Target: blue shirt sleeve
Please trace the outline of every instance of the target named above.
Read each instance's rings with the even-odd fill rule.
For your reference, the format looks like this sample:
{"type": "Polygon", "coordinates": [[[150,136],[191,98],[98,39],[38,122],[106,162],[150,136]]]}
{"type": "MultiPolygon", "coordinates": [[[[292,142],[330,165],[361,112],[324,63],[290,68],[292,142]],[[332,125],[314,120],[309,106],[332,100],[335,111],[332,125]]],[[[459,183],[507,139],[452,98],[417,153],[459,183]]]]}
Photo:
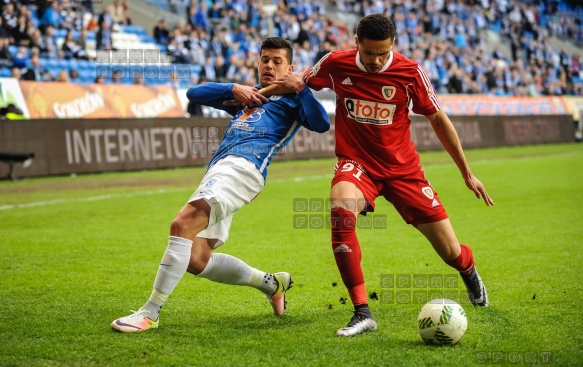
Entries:
{"type": "Polygon", "coordinates": [[[298,93],[295,98],[299,105],[299,111],[298,122],[307,129],[320,133],[327,132],[330,128],[330,121],[327,113],[323,106],[315,97],[309,88],[306,87],[298,93]]]}
{"type": "Polygon", "coordinates": [[[218,83],[208,82],[189,88],[186,94],[189,100],[198,104],[212,107],[226,112],[233,116],[237,114],[239,107],[235,106],[227,106],[223,105],[223,101],[235,99],[234,98],[232,91],[234,83],[218,83]]]}

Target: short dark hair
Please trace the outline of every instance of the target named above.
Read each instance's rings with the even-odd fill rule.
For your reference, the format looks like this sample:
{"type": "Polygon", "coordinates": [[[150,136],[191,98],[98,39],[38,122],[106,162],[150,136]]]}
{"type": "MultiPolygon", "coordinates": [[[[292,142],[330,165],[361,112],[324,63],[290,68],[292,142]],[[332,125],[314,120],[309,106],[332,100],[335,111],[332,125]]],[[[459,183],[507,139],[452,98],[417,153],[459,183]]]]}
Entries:
{"type": "Polygon", "coordinates": [[[293,50],[290,42],[280,37],[269,37],[262,42],[260,50],[260,54],[262,53],[263,49],[267,48],[268,49],[285,49],[287,52],[287,59],[290,65],[292,64],[293,56],[293,50]]]}
{"type": "Polygon", "coordinates": [[[362,18],[358,24],[356,33],[359,41],[366,39],[373,40],[385,40],[390,38],[394,39],[396,36],[396,30],[393,22],[383,14],[377,13],[376,14],[372,14],[362,18]]]}

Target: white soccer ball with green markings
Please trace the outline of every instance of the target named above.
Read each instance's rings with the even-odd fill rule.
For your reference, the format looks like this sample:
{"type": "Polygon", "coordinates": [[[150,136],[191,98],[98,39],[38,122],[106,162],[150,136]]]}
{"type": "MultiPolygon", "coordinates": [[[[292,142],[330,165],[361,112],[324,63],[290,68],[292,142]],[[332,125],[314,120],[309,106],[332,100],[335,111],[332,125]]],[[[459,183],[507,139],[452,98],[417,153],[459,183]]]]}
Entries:
{"type": "Polygon", "coordinates": [[[452,345],[457,343],[463,336],[467,328],[467,320],[464,309],[460,305],[454,301],[446,299],[434,299],[423,306],[417,321],[418,329],[421,337],[426,344],[439,345],[452,345]]]}

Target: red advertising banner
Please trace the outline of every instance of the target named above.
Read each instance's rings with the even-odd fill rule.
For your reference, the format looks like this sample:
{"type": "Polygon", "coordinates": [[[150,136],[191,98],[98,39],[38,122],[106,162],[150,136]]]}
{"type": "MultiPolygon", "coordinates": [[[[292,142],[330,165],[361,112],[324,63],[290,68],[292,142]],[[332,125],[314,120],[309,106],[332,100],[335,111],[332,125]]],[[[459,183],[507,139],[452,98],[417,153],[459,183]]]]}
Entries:
{"type": "Polygon", "coordinates": [[[29,110],[31,119],[110,118],[130,118],[185,117],[185,112],[173,88],[165,86],[117,85],[110,85],[90,84],[86,85],[55,82],[45,83],[22,81],[20,85],[29,110]]]}

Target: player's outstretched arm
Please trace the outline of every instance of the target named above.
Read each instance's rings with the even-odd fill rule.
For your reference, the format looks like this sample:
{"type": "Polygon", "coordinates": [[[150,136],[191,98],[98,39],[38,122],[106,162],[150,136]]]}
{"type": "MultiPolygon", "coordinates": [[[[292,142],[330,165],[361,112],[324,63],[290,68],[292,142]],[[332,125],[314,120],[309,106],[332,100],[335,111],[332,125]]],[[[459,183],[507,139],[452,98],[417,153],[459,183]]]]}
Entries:
{"type": "Polygon", "coordinates": [[[234,83],[217,83],[209,82],[190,87],[186,93],[189,100],[198,104],[208,106],[225,111],[231,115],[235,115],[239,107],[233,106],[229,106],[222,104],[226,100],[233,99],[233,91],[234,83]]]}
{"type": "Polygon", "coordinates": [[[479,179],[473,175],[467,161],[460,142],[459,137],[450,119],[444,111],[440,110],[434,114],[425,117],[431,122],[432,127],[441,143],[457,165],[468,188],[473,191],[478,199],[483,199],[487,206],[494,205],[494,201],[490,198],[485,187],[479,179]]]}

